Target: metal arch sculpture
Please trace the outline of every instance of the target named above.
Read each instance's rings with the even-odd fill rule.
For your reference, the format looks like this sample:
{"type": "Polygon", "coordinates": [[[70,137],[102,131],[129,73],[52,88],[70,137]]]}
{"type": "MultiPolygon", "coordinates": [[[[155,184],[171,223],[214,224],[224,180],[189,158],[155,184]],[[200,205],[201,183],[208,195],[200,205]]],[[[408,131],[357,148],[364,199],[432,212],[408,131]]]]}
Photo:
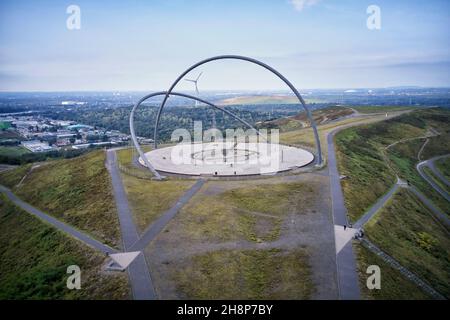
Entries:
{"type": "Polygon", "coordinates": [[[255,59],[249,57],[236,55],[221,55],[205,59],[193,65],[184,71],[175,81],[171,86],[167,92],[158,111],[154,131],[154,145],[155,149],[157,148],[158,128],[162,111],[166,103],[174,88],[184,77],[188,73],[199,66],[213,61],[230,59],[235,60],[240,60],[250,62],[260,66],[273,73],[287,85],[297,97],[300,103],[303,107],[311,123],[312,128],[314,133],[317,150],[318,164],[322,164],[322,154],[320,140],[316,124],[313,118],[309,109],[308,109],[304,100],[298,91],[291,82],[275,69],[264,63],[255,59]]]}
{"type": "MultiPolygon", "coordinates": [[[[133,107],[130,114],[129,123],[131,136],[135,147],[139,155],[144,162],[147,167],[153,174],[158,181],[164,178],[158,172],[151,164],[148,160],[141,148],[137,140],[134,127],[134,115],[137,108],[146,100],[153,97],[167,94],[167,90],[146,95],[137,102],[133,107]]],[[[197,97],[182,93],[175,92],[171,92],[170,95],[179,96],[191,99],[208,105],[224,112],[238,121],[249,127],[251,129],[256,131],[257,135],[260,135],[260,132],[250,124],[233,113],[228,110],[221,108],[214,104],[203,99],[197,97]]]]}

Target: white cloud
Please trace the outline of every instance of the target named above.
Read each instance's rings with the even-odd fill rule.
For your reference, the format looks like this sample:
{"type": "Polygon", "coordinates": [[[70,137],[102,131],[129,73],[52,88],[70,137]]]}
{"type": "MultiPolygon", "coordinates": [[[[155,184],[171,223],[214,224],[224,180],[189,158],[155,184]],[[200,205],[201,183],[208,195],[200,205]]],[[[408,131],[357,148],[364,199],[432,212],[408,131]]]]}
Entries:
{"type": "Polygon", "coordinates": [[[300,11],[301,11],[306,7],[311,6],[316,4],[321,0],[290,0],[290,3],[294,6],[295,10],[300,11]]]}

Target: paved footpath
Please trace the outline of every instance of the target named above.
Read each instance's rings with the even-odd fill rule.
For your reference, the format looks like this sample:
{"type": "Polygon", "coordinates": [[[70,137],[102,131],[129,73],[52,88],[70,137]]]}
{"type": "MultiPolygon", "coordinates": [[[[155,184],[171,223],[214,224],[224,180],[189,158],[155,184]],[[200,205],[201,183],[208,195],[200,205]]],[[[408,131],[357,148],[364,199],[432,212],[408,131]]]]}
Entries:
{"type": "Polygon", "coordinates": [[[106,245],[86,234],[70,226],[47,214],[41,211],[27,203],[23,201],[13,194],[11,190],[1,185],[0,186],[0,192],[4,193],[13,203],[21,208],[27,212],[41,219],[55,227],[59,230],[70,235],[86,244],[91,247],[100,251],[106,254],[116,253],[118,251],[106,245]]]}
{"type": "MultiPolygon", "coordinates": [[[[360,299],[360,293],[358,277],[356,266],[356,261],[354,251],[353,253],[352,241],[349,241],[341,248],[336,247],[336,257],[339,293],[340,299],[347,300],[353,300],[360,299]]],[[[330,180],[330,185],[332,204],[332,211],[335,228],[343,228],[344,225],[348,225],[347,216],[347,212],[344,201],[344,198],[340,182],[334,145],[334,134],[340,130],[338,128],[327,135],[328,153],[328,161],[330,180]]],[[[335,232],[335,237],[339,236],[339,233],[335,232]]],[[[338,243],[340,239],[336,238],[336,243],[338,243]]],[[[350,233],[350,227],[347,231],[350,233]]]]}
{"type": "MultiPolygon", "coordinates": [[[[115,201],[119,217],[123,244],[125,251],[137,251],[135,250],[130,250],[130,248],[139,238],[138,232],[133,220],[127,197],[118,168],[116,150],[110,149],[107,152],[106,166],[109,172],[111,177],[115,201]]],[[[130,265],[127,269],[132,289],[134,299],[139,300],[152,300],[157,298],[144,254],[141,252],[130,265]]]]}
{"type": "MultiPolygon", "coordinates": [[[[360,125],[362,123],[354,123],[339,127],[327,134],[328,158],[328,164],[330,180],[330,187],[332,203],[332,210],[335,230],[336,256],[339,294],[340,299],[349,300],[360,299],[360,291],[355,256],[350,238],[354,234],[356,229],[350,228],[344,230],[343,225],[349,226],[347,215],[347,210],[345,206],[344,198],[342,188],[340,182],[340,176],[337,167],[337,162],[334,143],[334,137],[337,132],[344,129],[360,125]],[[350,235],[345,232],[349,231],[350,235]]],[[[393,118],[401,114],[409,112],[409,110],[389,116],[387,119],[393,118]]]]}
{"type": "Polygon", "coordinates": [[[393,196],[400,186],[397,182],[385,195],[378,199],[376,203],[354,224],[355,229],[356,228],[360,228],[370,220],[377,211],[381,209],[392,196],[393,196]]]}

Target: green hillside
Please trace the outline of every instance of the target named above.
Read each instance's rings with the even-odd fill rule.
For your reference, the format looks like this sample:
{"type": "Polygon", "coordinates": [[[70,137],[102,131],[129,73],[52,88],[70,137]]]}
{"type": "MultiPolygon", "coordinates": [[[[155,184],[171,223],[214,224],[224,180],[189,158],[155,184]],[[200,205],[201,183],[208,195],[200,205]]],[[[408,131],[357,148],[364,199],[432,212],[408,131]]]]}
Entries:
{"type": "Polygon", "coordinates": [[[99,240],[116,247],[120,244],[120,237],[119,224],[110,182],[110,178],[104,164],[105,160],[104,151],[94,151],[85,155],[71,159],[49,161],[33,166],[23,166],[0,174],[0,184],[4,184],[12,188],[14,193],[22,199],[49,214],[73,226],[89,233],[99,240]],[[22,184],[18,184],[23,179],[22,184]]]}
{"type": "Polygon", "coordinates": [[[448,205],[432,190],[425,184],[416,171],[415,166],[418,162],[418,153],[425,140],[424,136],[438,135],[430,138],[422,153],[422,158],[426,159],[436,155],[450,153],[450,111],[436,108],[411,112],[382,122],[345,129],[336,135],[336,144],[339,170],[340,174],[347,176],[342,182],[345,199],[350,218],[355,221],[381,196],[395,183],[397,174],[404,179],[412,182],[430,197],[444,211],[448,205]]]}
{"type": "Polygon", "coordinates": [[[78,241],[67,236],[15,206],[5,196],[0,194],[0,300],[9,299],[126,299],[130,296],[126,275],[121,273],[106,273],[101,269],[106,260],[104,256],[78,241]],[[67,268],[71,265],[78,265],[81,270],[81,290],[69,290],[66,286],[67,276],[67,268]]]}
{"type": "Polygon", "coordinates": [[[448,298],[450,294],[450,259],[448,253],[450,246],[450,240],[446,229],[434,220],[432,215],[413,194],[407,190],[401,189],[392,199],[365,227],[368,238],[384,251],[396,259],[400,264],[419,276],[448,298]]]}

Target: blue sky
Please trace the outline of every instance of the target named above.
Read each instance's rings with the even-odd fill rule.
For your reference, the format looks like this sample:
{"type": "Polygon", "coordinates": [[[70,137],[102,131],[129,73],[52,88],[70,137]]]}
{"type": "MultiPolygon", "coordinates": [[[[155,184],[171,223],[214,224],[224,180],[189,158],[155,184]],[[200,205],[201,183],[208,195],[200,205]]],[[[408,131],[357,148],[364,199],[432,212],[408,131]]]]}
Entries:
{"type": "MultiPolygon", "coordinates": [[[[431,86],[450,86],[450,0],[419,1],[415,0],[263,0],[218,0],[64,1],[45,1],[1,0],[0,5],[0,91],[158,90],[167,88],[180,72],[201,59],[218,54],[239,54],[257,58],[273,66],[286,76],[300,89],[378,87],[410,85],[431,86]],[[381,8],[381,30],[370,30],[366,28],[367,8],[372,3],[381,8]],[[67,8],[72,3],[81,8],[81,30],[66,29],[67,8]]],[[[244,89],[260,90],[284,88],[282,84],[265,71],[242,62],[224,61],[198,69],[205,73],[199,84],[201,90],[224,89],[244,89]]],[[[180,89],[192,89],[188,82],[181,84],[180,89]]]]}

